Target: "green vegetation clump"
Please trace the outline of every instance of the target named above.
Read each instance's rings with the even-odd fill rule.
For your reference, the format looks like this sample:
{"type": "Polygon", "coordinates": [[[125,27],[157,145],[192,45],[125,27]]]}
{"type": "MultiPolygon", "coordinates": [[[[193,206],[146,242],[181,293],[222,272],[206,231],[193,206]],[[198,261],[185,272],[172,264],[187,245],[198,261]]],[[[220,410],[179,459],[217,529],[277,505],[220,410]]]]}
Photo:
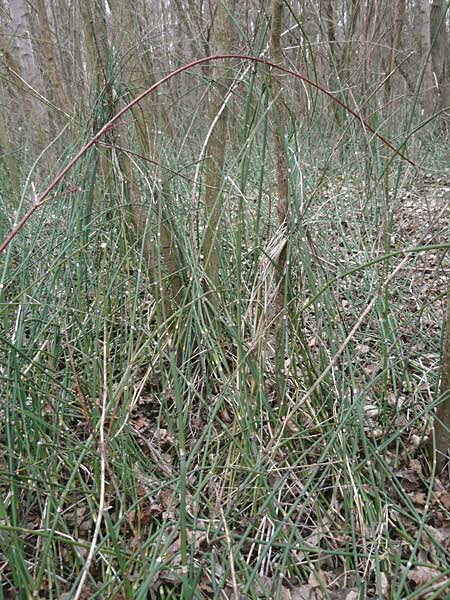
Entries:
{"type": "MultiPolygon", "coordinates": [[[[25,129],[0,127],[0,275],[0,598],[98,599],[218,599],[335,600],[376,599],[409,600],[450,598],[450,500],[444,426],[432,426],[444,412],[447,377],[440,378],[448,288],[449,150],[445,107],[433,103],[430,65],[433,47],[421,45],[421,59],[402,51],[401,1],[390,40],[365,41],[379,67],[371,69],[368,57],[338,41],[368,34],[355,14],[334,25],[334,3],[322,3],[328,27],[275,0],[270,14],[258,10],[258,22],[244,28],[239,2],[221,3],[205,39],[203,20],[171,8],[178,28],[190,34],[179,46],[190,59],[243,46],[255,59],[239,57],[183,68],[172,38],[151,49],[141,21],[117,0],[71,6],[83,25],[82,44],[72,49],[83,77],[75,99],[70,87],[51,84],[58,71],[47,69],[51,90],[20,88],[25,129]],[[155,92],[124,110],[128,103],[152,87],[155,92]],[[410,55],[415,77],[402,75],[410,55]],[[40,105],[55,120],[36,119],[40,105]],[[266,55],[290,69],[264,64],[266,55]],[[167,85],[156,84],[162,70],[167,85]]],[[[25,60],[31,41],[18,21],[22,52],[1,42],[10,84],[17,83],[11,55],[25,60]]],[[[36,3],[42,38],[53,35],[42,0],[36,3]]],[[[50,49],[60,46],[46,41],[38,59],[52,65],[50,49]]],[[[75,63],[64,55],[58,59],[70,75],[75,63]]]]}

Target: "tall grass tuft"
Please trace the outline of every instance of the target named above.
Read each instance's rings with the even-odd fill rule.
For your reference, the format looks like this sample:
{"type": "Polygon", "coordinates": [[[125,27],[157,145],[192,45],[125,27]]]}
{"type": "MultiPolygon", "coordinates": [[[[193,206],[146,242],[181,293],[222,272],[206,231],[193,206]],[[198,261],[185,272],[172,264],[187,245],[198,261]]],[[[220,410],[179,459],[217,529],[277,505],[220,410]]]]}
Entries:
{"type": "MultiPolygon", "coordinates": [[[[449,588],[448,541],[442,523],[449,518],[448,498],[427,466],[422,447],[436,400],[448,224],[441,171],[444,157],[434,154],[429,139],[408,114],[400,116],[390,136],[400,148],[407,142],[421,168],[419,173],[362,129],[329,124],[326,102],[319,98],[308,120],[289,123],[286,146],[292,219],[287,241],[286,337],[282,361],[277,354],[273,313],[280,234],[276,216],[273,102],[262,69],[244,76],[238,91],[246,103],[230,103],[232,130],[223,178],[219,251],[221,306],[212,304],[205,287],[204,228],[201,215],[204,192],[203,164],[197,162],[208,127],[200,114],[180,123],[174,139],[159,139],[158,165],[149,162],[137,135],[129,129],[126,148],[94,144],[21,229],[1,257],[1,313],[0,564],[2,597],[95,598],[287,598],[307,586],[320,598],[331,598],[337,589],[353,590],[362,598],[445,598],[449,588]],[[171,234],[179,270],[169,271],[159,243],[162,227],[171,234]],[[182,283],[179,296],[166,315],[160,292],[175,275],[182,283]],[[137,202],[145,215],[145,237],[136,234],[130,217],[137,202]],[[281,364],[284,384],[283,408],[277,401],[276,381],[281,364]],[[128,176],[119,162],[121,154],[129,161],[128,176]],[[130,195],[126,179],[132,177],[134,192],[130,195]]],[[[11,206],[5,176],[0,182],[2,240],[36,200],[34,172],[45,170],[45,152],[23,178],[20,205],[11,206]]],[[[82,146],[81,138],[60,155],[61,170],[82,146]]],[[[100,101],[96,106],[96,123],[107,122],[100,101]]]]}

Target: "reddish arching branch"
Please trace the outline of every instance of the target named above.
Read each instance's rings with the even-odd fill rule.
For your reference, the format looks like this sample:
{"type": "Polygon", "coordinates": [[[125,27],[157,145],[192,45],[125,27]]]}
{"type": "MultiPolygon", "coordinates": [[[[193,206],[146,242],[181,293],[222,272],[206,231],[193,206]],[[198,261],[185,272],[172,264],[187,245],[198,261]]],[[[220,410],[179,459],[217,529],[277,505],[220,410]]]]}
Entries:
{"type": "Polygon", "coordinates": [[[205,57],[184,65],[173,71],[154,84],[135,98],[106,123],[76,155],[66,166],[41,195],[13,229],[0,246],[0,254],[4,251],[18,233],[24,226],[38,208],[42,206],[46,198],[85,153],[129,110],[159,87],[177,75],[194,67],[214,60],[235,59],[246,60],[266,65],[271,68],[279,70],[301,80],[329,97],[341,106],[357,120],[369,131],[399,156],[415,167],[414,162],[403,154],[385,138],[374,130],[361,116],[350,108],[319,84],[291,70],[268,60],[247,55],[233,54],[223,54],[205,57]]]}

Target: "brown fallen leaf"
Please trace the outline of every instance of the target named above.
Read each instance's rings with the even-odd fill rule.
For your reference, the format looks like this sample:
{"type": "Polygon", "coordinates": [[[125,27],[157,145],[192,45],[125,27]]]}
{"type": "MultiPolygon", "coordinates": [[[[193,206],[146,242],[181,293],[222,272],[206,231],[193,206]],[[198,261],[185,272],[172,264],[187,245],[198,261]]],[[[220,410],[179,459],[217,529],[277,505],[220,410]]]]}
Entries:
{"type": "Polygon", "coordinates": [[[442,576],[442,574],[438,569],[424,566],[417,566],[409,571],[408,575],[408,579],[415,583],[419,586],[423,585],[427,583],[431,580],[440,576],[442,576]]]}
{"type": "Polygon", "coordinates": [[[424,506],[426,502],[426,499],[427,495],[423,492],[416,492],[411,495],[411,498],[415,506],[424,506]]]}
{"type": "Polygon", "coordinates": [[[418,472],[414,469],[402,469],[395,472],[396,476],[401,480],[401,484],[404,491],[408,493],[418,491],[421,485],[419,476],[418,472]]]}
{"type": "Polygon", "coordinates": [[[290,589],[283,587],[280,596],[280,600],[323,600],[324,596],[321,590],[313,587],[308,584],[298,586],[290,589]]]}
{"type": "Polygon", "coordinates": [[[450,509],[450,492],[445,491],[437,493],[439,500],[445,508],[450,509]]]}
{"type": "Polygon", "coordinates": [[[360,595],[356,588],[342,588],[342,589],[331,592],[329,596],[330,600],[360,600],[360,595]]]}
{"type": "Polygon", "coordinates": [[[324,571],[319,569],[316,573],[311,571],[308,581],[308,585],[313,588],[328,587],[328,574],[324,571]]]}
{"type": "Polygon", "coordinates": [[[420,481],[419,476],[416,470],[412,469],[403,469],[396,472],[396,476],[401,479],[405,480],[411,483],[418,484],[420,481]]]}
{"type": "Polygon", "coordinates": [[[142,430],[143,429],[147,426],[149,422],[146,418],[142,416],[138,416],[133,422],[134,427],[138,430],[142,430]]]}

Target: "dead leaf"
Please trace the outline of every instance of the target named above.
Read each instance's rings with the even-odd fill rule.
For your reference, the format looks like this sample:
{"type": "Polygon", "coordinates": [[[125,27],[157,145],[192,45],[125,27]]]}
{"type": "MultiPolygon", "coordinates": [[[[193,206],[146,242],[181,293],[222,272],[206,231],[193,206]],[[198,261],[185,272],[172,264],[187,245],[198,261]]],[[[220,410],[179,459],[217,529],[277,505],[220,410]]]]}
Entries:
{"type": "Polygon", "coordinates": [[[423,492],[417,492],[413,494],[412,494],[411,498],[413,502],[416,506],[424,506],[426,502],[426,499],[427,495],[423,492]]]}
{"type": "Polygon", "coordinates": [[[434,568],[422,566],[417,566],[409,571],[408,575],[408,579],[417,584],[415,585],[421,586],[429,582],[429,581],[443,575],[440,571],[434,568]]]}
{"type": "Polygon", "coordinates": [[[289,434],[296,434],[300,432],[300,430],[297,426],[293,421],[289,419],[286,423],[286,429],[289,434]]]}
{"type": "Polygon", "coordinates": [[[417,471],[413,469],[403,469],[396,472],[396,476],[401,479],[407,480],[408,482],[417,484],[418,482],[419,484],[419,477],[417,471]]]}
{"type": "Polygon", "coordinates": [[[138,430],[141,430],[145,428],[148,424],[148,419],[142,416],[140,416],[136,418],[133,423],[135,428],[138,430]]]}
{"type": "Polygon", "coordinates": [[[429,525],[427,531],[423,531],[422,536],[422,541],[427,553],[427,562],[432,563],[434,567],[439,567],[441,564],[441,558],[437,551],[435,544],[438,543],[444,548],[448,548],[450,539],[450,530],[447,528],[435,528],[429,525]]]}
{"type": "Polygon", "coordinates": [[[420,475],[422,475],[422,466],[421,462],[417,459],[413,459],[410,463],[410,468],[417,472],[420,475]]]}
{"type": "Polygon", "coordinates": [[[412,492],[416,492],[421,486],[418,472],[414,469],[402,469],[395,472],[396,476],[401,480],[402,487],[404,491],[408,493],[412,492]]]}
{"type": "Polygon", "coordinates": [[[438,493],[438,496],[439,500],[445,508],[450,509],[450,492],[445,491],[443,492],[438,493]]]}
{"type": "Polygon", "coordinates": [[[191,546],[195,546],[195,549],[198,550],[205,546],[207,542],[207,536],[204,532],[188,529],[187,534],[188,541],[191,546]]]}
{"type": "Polygon", "coordinates": [[[324,596],[321,590],[313,587],[308,584],[293,588],[289,590],[291,600],[323,600],[324,596]]]}
{"type": "Polygon", "coordinates": [[[359,600],[359,593],[357,588],[340,588],[342,589],[331,592],[330,596],[330,600],[359,600]]]}
{"type": "Polygon", "coordinates": [[[356,588],[343,588],[342,590],[335,591],[330,594],[330,600],[360,600],[360,595],[356,588]]]}
{"type": "Polygon", "coordinates": [[[318,572],[311,572],[308,580],[308,584],[313,588],[328,587],[328,574],[320,569],[318,572]]]}

